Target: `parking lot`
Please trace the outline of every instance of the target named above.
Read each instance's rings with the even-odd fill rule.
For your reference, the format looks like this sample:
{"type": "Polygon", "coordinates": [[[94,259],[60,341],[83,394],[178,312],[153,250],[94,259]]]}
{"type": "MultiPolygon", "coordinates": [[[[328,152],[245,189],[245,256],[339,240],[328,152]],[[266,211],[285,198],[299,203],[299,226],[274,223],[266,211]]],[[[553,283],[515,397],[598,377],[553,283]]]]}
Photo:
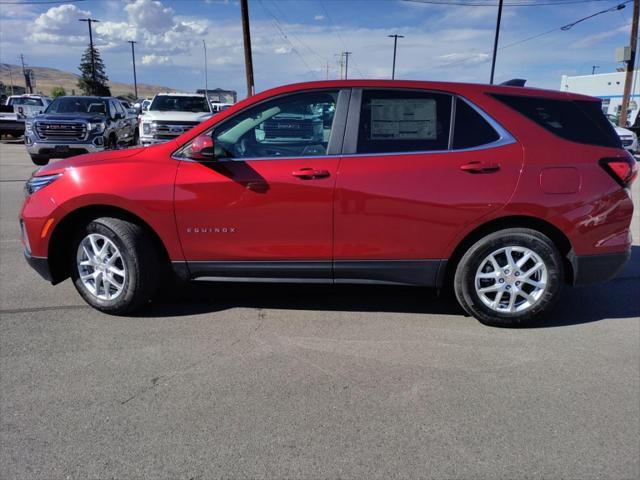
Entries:
{"type": "MultiPolygon", "coordinates": [[[[91,309],[82,302],[69,280],[55,287],[40,279],[24,262],[17,218],[23,197],[22,186],[34,168],[22,144],[1,144],[0,149],[0,477],[8,479],[117,478],[453,478],[597,478],[632,479],[640,477],[640,232],[640,211],[634,217],[635,245],[631,262],[618,278],[604,285],[567,289],[553,315],[535,328],[510,330],[487,327],[464,315],[451,296],[418,289],[390,287],[240,285],[202,284],[181,290],[132,318],[112,317],[91,309]]],[[[635,182],[633,196],[640,201],[640,182],[635,182]]]]}

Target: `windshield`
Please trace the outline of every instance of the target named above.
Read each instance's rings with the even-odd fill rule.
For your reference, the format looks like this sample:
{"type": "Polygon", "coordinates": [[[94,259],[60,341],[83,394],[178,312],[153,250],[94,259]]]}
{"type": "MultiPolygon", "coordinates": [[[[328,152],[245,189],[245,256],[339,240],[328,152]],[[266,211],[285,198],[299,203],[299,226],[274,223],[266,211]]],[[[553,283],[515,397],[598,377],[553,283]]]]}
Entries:
{"type": "Polygon", "coordinates": [[[107,110],[107,102],[101,98],[89,97],[59,97],[50,104],[45,113],[54,113],[91,113],[99,115],[105,115],[107,110]]]}
{"type": "Polygon", "coordinates": [[[156,96],[148,110],[165,111],[175,111],[198,112],[204,112],[209,113],[210,111],[207,100],[204,96],[178,96],[163,95],[159,96],[156,96]]]}
{"type": "Polygon", "coordinates": [[[9,105],[16,105],[37,106],[43,106],[43,101],[39,98],[20,97],[18,98],[11,98],[9,101],[9,105]]]}

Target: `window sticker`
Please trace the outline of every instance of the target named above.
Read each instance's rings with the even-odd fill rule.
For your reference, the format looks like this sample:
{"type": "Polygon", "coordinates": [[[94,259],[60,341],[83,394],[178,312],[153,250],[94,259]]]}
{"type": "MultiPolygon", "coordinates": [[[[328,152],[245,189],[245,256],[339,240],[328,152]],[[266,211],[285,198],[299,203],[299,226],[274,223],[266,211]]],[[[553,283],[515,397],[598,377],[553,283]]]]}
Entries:
{"type": "Polygon", "coordinates": [[[435,140],[437,136],[436,127],[436,99],[371,99],[371,140],[392,139],[408,139],[435,140]]]}

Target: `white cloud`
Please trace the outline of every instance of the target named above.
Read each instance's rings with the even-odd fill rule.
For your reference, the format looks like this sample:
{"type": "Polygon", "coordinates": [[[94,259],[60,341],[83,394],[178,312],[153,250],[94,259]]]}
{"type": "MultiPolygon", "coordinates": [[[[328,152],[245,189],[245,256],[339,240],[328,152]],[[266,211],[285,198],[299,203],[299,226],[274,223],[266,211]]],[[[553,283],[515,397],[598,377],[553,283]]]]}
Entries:
{"type": "Polygon", "coordinates": [[[170,56],[161,56],[152,54],[142,56],[142,65],[168,65],[172,63],[170,56]]]}
{"type": "Polygon", "coordinates": [[[49,43],[53,43],[74,44],[85,40],[88,35],[88,31],[86,23],[77,21],[81,18],[85,18],[91,15],[91,11],[81,10],[72,4],[64,4],[59,6],[50,8],[48,11],[38,16],[35,20],[33,26],[33,32],[32,36],[35,41],[49,43]]]}
{"type": "Polygon", "coordinates": [[[170,8],[164,6],[159,0],[136,0],[135,2],[127,5],[124,8],[128,15],[129,23],[140,27],[153,34],[160,34],[174,27],[174,11],[170,8]]]}
{"type": "Polygon", "coordinates": [[[325,16],[321,14],[319,14],[314,16],[314,20],[318,21],[322,21],[325,20],[325,16]]]}

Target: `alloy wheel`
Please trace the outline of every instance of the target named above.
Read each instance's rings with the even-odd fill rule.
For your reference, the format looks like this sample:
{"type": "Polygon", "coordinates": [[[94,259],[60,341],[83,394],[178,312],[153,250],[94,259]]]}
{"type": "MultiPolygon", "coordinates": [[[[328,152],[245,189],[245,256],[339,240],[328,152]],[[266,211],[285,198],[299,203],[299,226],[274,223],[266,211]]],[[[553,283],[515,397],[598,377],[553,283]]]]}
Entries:
{"type": "Polygon", "coordinates": [[[114,300],[122,294],[126,281],[127,270],[122,255],[114,243],[104,235],[93,233],[84,237],[77,248],[76,262],[81,282],[92,295],[101,300],[114,300]]]}
{"type": "Polygon", "coordinates": [[[521,246],[508,246],[495,250],[482,260],[475,276],[475,290],[482,303],[494,311],[502,313],[511,313],[522,312],[531,308],[539,302],[547,287],[548,270],[546,265],[539,255],[529,248],[521,246]]]}

